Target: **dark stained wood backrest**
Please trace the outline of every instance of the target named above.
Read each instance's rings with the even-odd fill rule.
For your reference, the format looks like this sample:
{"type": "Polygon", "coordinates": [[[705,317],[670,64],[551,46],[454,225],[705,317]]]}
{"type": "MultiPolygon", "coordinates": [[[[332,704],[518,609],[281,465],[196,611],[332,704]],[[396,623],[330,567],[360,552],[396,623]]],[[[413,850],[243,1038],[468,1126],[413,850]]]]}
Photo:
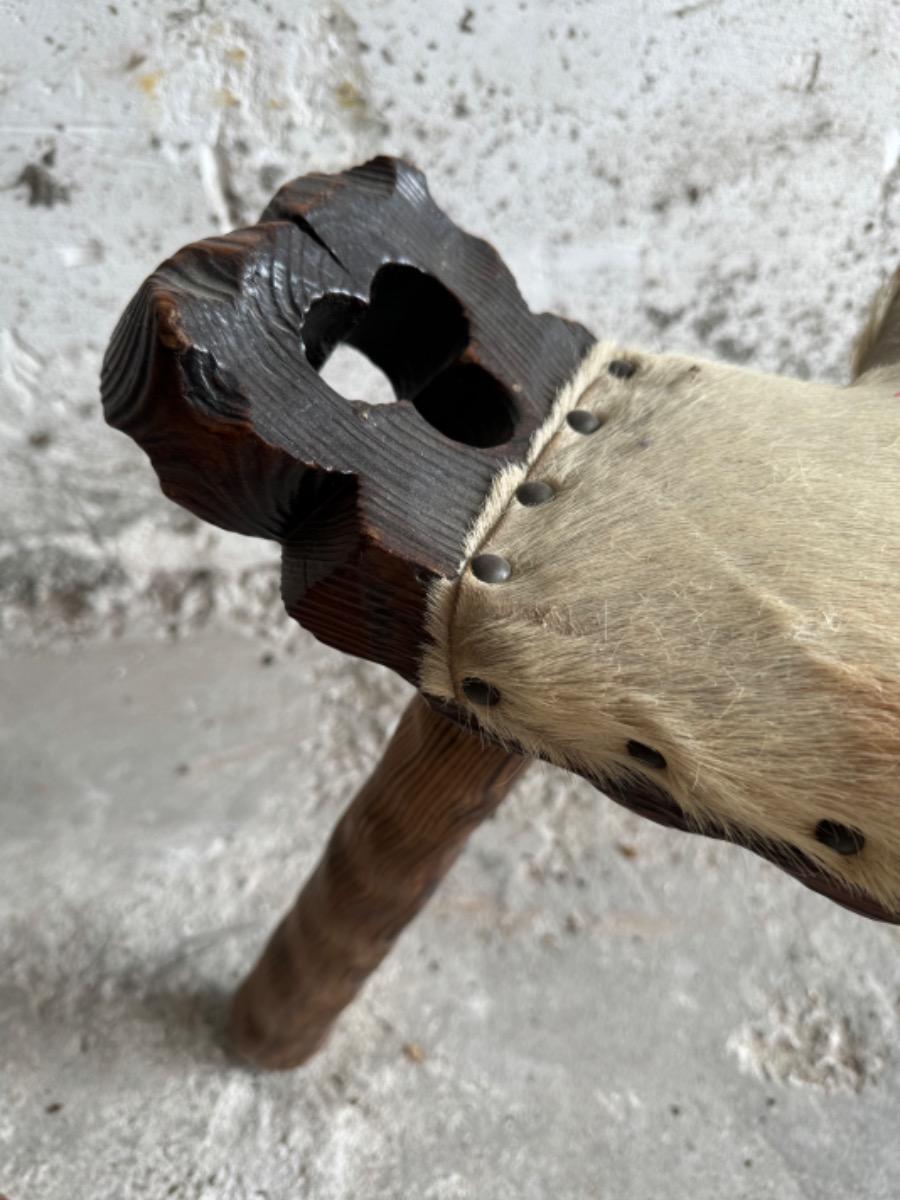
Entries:
{"type": "Polygon", "coordinates": [[[432,573],[450,576],[457,570],[464,538],[500,466],[521,457],[557,393],[594,341],[581,325],[528,310],[508,269],[490,245],[459,230],[434,204],[419,170],[384,156],[338,175],[307,175],[282,187],[255,226],[190,245],[162,264],[143,285],[119,322],[103,364],[102,395],[107,421],[132,437],[147,451],[167,495],[202,518],[230,530],[275,539],[283,545],[283,594],[289,613],[331,646],[389,665],[414,680],[423,632],[424,580],[432,573]],[[318,374],[330,352],[343,341],[363,352],[389,377],[399,400],[375,406],[339,396],[318,374]]]}

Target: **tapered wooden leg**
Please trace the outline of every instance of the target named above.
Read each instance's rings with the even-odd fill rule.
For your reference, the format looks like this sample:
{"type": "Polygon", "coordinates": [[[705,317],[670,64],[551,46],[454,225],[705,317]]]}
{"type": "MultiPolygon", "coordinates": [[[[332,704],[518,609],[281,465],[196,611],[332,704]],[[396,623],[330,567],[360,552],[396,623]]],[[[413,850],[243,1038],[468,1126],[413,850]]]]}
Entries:
{"type": "Polygon", "coordinates": [[[232,1013],[232,1042],[239,1055],[259,1066],[283,1070],[303,1063],[321,1046],[334,1020],[389,951],[399,933],[423,906],[477,825],[497,807],[529,760],[485,744],[434,711],[417,695],[407,707],[380,763],[335,828],[324,855],[297,900],[274,933],[256,966],[236,993],[232,1013]]]}

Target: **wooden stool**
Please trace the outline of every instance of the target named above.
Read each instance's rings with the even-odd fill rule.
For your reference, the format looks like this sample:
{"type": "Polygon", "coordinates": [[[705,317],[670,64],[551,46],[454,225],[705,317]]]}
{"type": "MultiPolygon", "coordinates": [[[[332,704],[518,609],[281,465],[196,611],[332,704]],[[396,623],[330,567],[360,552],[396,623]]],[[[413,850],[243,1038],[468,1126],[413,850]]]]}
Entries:
{"type": "Polygon", "coordinates": [[[420,172],[398,160],[379,158],[340,175],[308,175],[281,188],[257,225],[181,249],[143,284],[116,328],[103,366],[102,392],[107,420],[146,449],[166,495],[214,525],[280,542],[288,613],[328,645],[389,666],[419,688],[371,778],[339,821],[318,866],[234,999],[232,1034],[238,1053],[258,1065],[284,1069],[305,1061],[454,861],[472,830],[498,805],[532,756],[573,770],[631,809],[660,823],[736,842],[768,858],[819,892],[865,915],[896,921],[900,902],[900,780],[900,516],[893,492],[900,462],[899,341],[893,289],[879,303],[857,353],[855,383],[844,390],[681,357],[650,355],[594,339],[581,325],[527,309],[508,270],[490,245],[460,231],[432,202],[420,172]],[[398,403],[375,406],[342,398],[317,373],[341,341],[359,349],[390,378],[398,403]]]}

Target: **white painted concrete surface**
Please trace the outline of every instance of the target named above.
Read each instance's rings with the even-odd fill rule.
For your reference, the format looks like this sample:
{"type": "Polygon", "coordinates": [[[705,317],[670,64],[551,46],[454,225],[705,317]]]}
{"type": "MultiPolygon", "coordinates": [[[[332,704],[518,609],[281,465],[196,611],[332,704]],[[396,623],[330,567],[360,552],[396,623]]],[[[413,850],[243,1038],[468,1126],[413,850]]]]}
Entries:
{"type": "Polygon", "coordinates": [[[458,222],[496,242],[531,302],[648,346],[698,351],[788,372],[840,379],[868,295],[898,259],[900,7],[885,0],[849,4],[578,0],[292,2],[0,0],[0,629],[7,659],[0,667],[0,1190],[12,1200],[298,1197],[546,1198],[744,1197],[893,1198],[900,1192],[897,932],[844,914],[743,853],[642,826],[579,783],[539,771],[487,828],[313,1066],[289,1077],[258,1077],[233,1069],[219,1046],[222,997],[306,872],[337,813],[374,758],[406,693],[382,671],[337,659],[280,620],[273,548],[205,529],[162,499],[143,457],[101,423],[95,385],[104,344],[124,303],[154,264],[185,241],[253,219],[280,181],[311,169],[339,169],[381,151],[406,155],[427,170],[435,197],[458,222]],[[275,665],[259,664],[274,639],[275,665]]]}

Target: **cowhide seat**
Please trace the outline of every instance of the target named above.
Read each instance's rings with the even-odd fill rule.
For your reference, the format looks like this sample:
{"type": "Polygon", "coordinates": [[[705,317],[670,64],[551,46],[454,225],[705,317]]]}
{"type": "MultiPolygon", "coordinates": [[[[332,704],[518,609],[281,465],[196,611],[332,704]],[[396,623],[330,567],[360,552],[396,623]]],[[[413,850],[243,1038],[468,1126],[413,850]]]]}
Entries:
{"type": "Polygon", "coordinates": [[[881,295],[858,345],[850,387],[804,382],[676,355],[655,355],[593,338],[580,325],[527,310],[506,267],[487,244],[464,234],[435,207],[417,170],[384,157],[338,176],[304,176],[281,190],[256,226],[185,248],[149,277],[119,323],[104,364],[103,397],[108,420],[144,446],[169,497],[225,528],[276,538],[283,546],[283,594],[289,612],[325,642],[390,666],[419,687],[376,771],[341,820],[317,869],[236,997],[232,1027],[237,1050],[257,1064],[285,1067],[304,1061],[433,889],[477,824],[497,806],[531,755],[577,772],[618,801],[664,824],[738,842],[770,859],[809,886],[868,916],[895,921],[900,911],[900,508],[895,499],[900,457],[900,342],[895,285],[881,295]],[[343,400],[317,372],[342,340],[365,352],[392,379],[399,402],[381,407],[343,400]]]}

